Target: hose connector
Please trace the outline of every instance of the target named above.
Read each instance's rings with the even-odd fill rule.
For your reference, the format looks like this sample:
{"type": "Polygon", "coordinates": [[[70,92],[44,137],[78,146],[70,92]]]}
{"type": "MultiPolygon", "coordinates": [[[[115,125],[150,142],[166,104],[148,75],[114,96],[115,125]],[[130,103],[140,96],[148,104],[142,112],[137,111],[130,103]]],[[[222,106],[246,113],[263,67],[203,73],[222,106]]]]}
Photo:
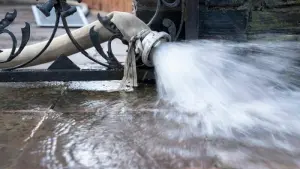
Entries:
{"type": "Polygon", "coordinates": [[[136,41],[135,46],[136,44],[135,49],[136,53],[139,54],[144,64],[149,67],[153,67],[152,55],[153,49],[161,44],[161,43],[166,42],[170,42],[171,40],[171,36],[165,32],[148,31],[146,35],[145,36],[136,41]]]}
{"type": "Polygon", "coordinates": [[[138,86],[137,82],[137,78],[136,61],[140,58],[145,65],[149,67],[153,67],[153,61],[152,57],[153,49],[161,44],[161,43],[171,41],[171,36],[168,34],[164,32],[160,32],[152,31],[149,29],[145,29],[140,32],[136,35],[131,38],[129,42],[129,46],[128,53],[124,66],[124,75],[121,83],[120,88],[124,88],[126,86],[130,86],[134,87],[138,86]],[[139,58],[136,58],[137,55],[139,58]]]}

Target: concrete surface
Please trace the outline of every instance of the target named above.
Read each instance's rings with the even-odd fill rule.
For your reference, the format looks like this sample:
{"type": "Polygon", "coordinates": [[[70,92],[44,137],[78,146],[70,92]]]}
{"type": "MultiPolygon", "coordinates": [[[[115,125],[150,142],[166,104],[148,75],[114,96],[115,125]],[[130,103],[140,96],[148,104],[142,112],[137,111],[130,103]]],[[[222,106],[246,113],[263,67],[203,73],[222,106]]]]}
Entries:
{"type": "MultiPolygon", "coordinates": [[[[200,128],[190,128],[190,125],[165,117],[177,113],[157,100],[157,94],[154,86],[144,86],[131,93],[119,92],[105,92],[107,82],[100,82],[91,85],[104,91],[85,90],[70,87],[70,84],[58,83],[0,84],[0,169],[98,169],[107,168],[122,169],[126,168],[131,169],[192,169],[243,168],[294,169],[298,168],[297,162],[300,158],[298,154],[290,154],[281,150],[268,149],[250,145],[234,140],[228,140],[220,138],[204,138],[196,134],[200,128]],[[223,155],[221,159],[218,155],[223,155]]],[[[107,85],[111,87],[113,82],[107,85]]],[[[191,116],[186,118],[196,118],[191,116]]]]}

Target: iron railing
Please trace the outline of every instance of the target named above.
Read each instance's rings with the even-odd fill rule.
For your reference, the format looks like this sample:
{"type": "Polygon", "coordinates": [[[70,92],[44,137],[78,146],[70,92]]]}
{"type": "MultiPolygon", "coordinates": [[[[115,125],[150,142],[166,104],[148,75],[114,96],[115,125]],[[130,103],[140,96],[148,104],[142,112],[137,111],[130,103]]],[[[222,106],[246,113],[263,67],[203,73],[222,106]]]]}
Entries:
{"type": "MultiPolygon", "coordinates": [[[[70,5],[64,0],[49,0],[45,3],[41,4],[37,4],[37,8],[47,17],[50,16],[50,12],[53,8],[55,9],[56,17],[55,25],[48,41],[41,51],[31,59],[25,62],[15,66],[0,69],[0,82],[25,82],[48,81],[96,81],[101,80],[121,80],[123,76],[123,66],[116,58],[113,53],[111,44],[114,39],[119,39],[126,45],[128,45],[128,41],[124,40],[122,35],[116,26],[105,16],[103,17],[98,13],[98,19],[101,24],[113,34],[108,42],[108,51],[105,53],[99,42],[100,36],[92,27],[90,30],[90,39],[92,42],[93,46],[96,50],[106,61],[106,63],[100,61],[91,56],[74,38],[69,28],[66,18],[76,12],[76,8],[70,5]],[[59,56],[57,58],[51,66],[46,69],[20,69],[27,66],[41,56],[49,46],[56,34],[58,28],[60,17],[64,28],[68,36],[79,52],[89,59],[105,68],[106,69],[81,69],[69,59],[65,57],[63,53],[59,56]]],[[[25,27],[21,29],[22,37],[19,47],[17,47],[18,42],[16,37],[8,28],[9,25],[14,22],[17,16],[17,11],[13,9],[13,12],[8,12],[0,22],[0,34],[8,34],[12,40],[12,49],[9,56],[5,61],[1,61],[0,64],[2,64],[10,62],[20,55],[20,54],[26,46],[30,38],[30,24],[25,21],[25,27]]],[[[138,78],[140,81],[153,80],[154,76],[153,69],[142,68],[138,68],[138,78]]],[[[81,0],[76,1],[81,2],[81,0]]]]}

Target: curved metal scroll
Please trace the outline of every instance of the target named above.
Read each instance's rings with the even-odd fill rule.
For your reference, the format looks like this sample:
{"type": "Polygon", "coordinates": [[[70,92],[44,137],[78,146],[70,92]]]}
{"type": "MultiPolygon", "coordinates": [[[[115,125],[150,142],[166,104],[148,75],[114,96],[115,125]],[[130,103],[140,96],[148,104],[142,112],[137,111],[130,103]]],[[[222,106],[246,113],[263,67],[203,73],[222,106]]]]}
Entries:
{"type": "Polygon", "coordinates": [[[155,13],[151,19],[148,23],[148,27],[149,26],[157,19],[161,6],[161,4],[163,4],[168,7],[171,8],[179,7],[178,6],[181,2],[181,8],[182,6],[181,13],[181,19],[180,24],[178,28],[178,32],[175,24],[171,19],[167,18],[164,18],[162,23],[163,25],[164,26],[168,28],[168,32],[169,32],[171,36],[173,41],[175,41],[178,39],[183,27],[184,22],[185,4],[185,0],[174,0],[171,2],[170,2],[166,0],[157,0],[157,5],[155,13]]]}
{"type": "MultiPolygon", "coordinates": [[[[52,32],[52,33],[48,41],[41,51],[34,57],[28,61],[24,63],[13,67],[1,69],[2,70],[12,70],[16,69],[21,68],[31,63],[44,53],[51,43],[54,38],[57,31],[58,25],[59,23],[60,13],[56,13],[56,18],[55,27],[52,32]]],[[[25,46],[24,44],[24,46],[23,49],[25,46]]],[[[21,51],[20,52],[21,54],[21,51]]]]}
{"type": "Polygon", "coordinates": [[[176,35],[177,31],[175,23],[171,20],[167,18],[166,17],[163,21],[162,25],[163,23],[163,27],[164,26],[168,28],[168,31],[172,39],[172,40],[176,40],[175,37],[176,39],[176,35]]]}
{"type": "Polygon", "coordinates": [[[170,2],[166,0],[161,0],[165,6],[166,5],[168,7],[172,8],[176,7],[180,4],[181,0],[175,0],[172,2],[170,2]]]}
{"type": "MultiPolygon", "coordinates": [[[[72,42],[79,51],[85,56],[89,59],[97,63],[110,69],[116,68],[120,68],[119,65],[121,64],[112,64],[114,65],[105,64],[91,57],[80,45],[75,39],[72,34],[68,26],[68,24],[66,20],[66,17],[71,15],[74,13],[73,9],[70,8],[72,7],[66,7],[66,5],[64,2],[60,1],[61,10],[68,9],[70,10],[70,12],[66,11],[64,16],[62,16],[62,22],[67,34],[72,42]],[[117,67],[113,67],[116,65],[118,65],[117,67]]],[[[115,25],[107,19],[103,20],[98,13],[98,18],[101,23],[103,23],[103,27],[105,25],[108,30],[114,33],[118,33],[121,31],[118,31],[115,25]]],[[[99,54],[110,63],[111,63],[109,59],[106,56],[103,51],[103,49],[100,50],[101,46],[100,44],[98,45],[97,46],[97,41],[94,40],[97,38],[91,38],[92,40],[92,42],[97,51],[101,51],[100,52],[99,54]]],[[[95,31],[91,30],[90,31],[90,36],[97,36],[98,38],[100,37],[95,31]]]]}
{"type": "MultiPolygon", "coordinates": [[[[9,56],[5,61],[1,61],[0,63],[6,63],[12,61],[15,57],[19,55],[26,45],[28,43],[30,35],[30,26],[26,21],[25,26],[25,27],[21,29],[22,31],[22,40],[19,48],[16,53],[17,44],[17,40],[14,34],[5,27],[7,27],[14,21],[17,16],[17,12],[15,9],[11,14],[10,12],[6,13],[6,14],[5,18],[0,21],[0,34],[7,34],[11,37],[12,43],[12,48],[11,52],[9,56]]],[[[1,54],[1,50],[0,52],[1,54]]]]}
{"type": "Polygon", "coordinates": [[[157,5],[156,10],[154,15],[148,23],[147,25],[150,26],[157,17],[161,7],[161,0],[157,0],[157,5]]]}

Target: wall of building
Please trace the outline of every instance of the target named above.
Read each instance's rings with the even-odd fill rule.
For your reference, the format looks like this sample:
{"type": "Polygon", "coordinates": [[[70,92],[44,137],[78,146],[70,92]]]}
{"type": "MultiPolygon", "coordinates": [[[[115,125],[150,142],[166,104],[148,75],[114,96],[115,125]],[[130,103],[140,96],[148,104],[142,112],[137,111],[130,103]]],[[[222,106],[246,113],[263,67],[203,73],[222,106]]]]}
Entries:
{"type": "MultiPolygon", "coordinates": [[[[242,39],[247,38],[253,35],[269,33],[284,34],[300,34],[300,0],[185,0],[187,9],[184,15],[185,28],[182,33],[186,39],[186,37],[195,39],[196,38],[221,38],[236,39],[240,38],[242,39]]],[[[181,10],[180,6],[173,8],[169,8],[165,6],[162,6],[157,19],[153,26],[159,29],[163,30],[163,19],[168,18],[172,20],[175,23],[177,31],[179,27],[181,10]]],[[[137,8],[137,16],[146,22],[150,20],[149,19],[155,12],[157,0],[135,0],[137,8]]],[[[170,0],[169,3],[176,0],[170,0]]]]}

